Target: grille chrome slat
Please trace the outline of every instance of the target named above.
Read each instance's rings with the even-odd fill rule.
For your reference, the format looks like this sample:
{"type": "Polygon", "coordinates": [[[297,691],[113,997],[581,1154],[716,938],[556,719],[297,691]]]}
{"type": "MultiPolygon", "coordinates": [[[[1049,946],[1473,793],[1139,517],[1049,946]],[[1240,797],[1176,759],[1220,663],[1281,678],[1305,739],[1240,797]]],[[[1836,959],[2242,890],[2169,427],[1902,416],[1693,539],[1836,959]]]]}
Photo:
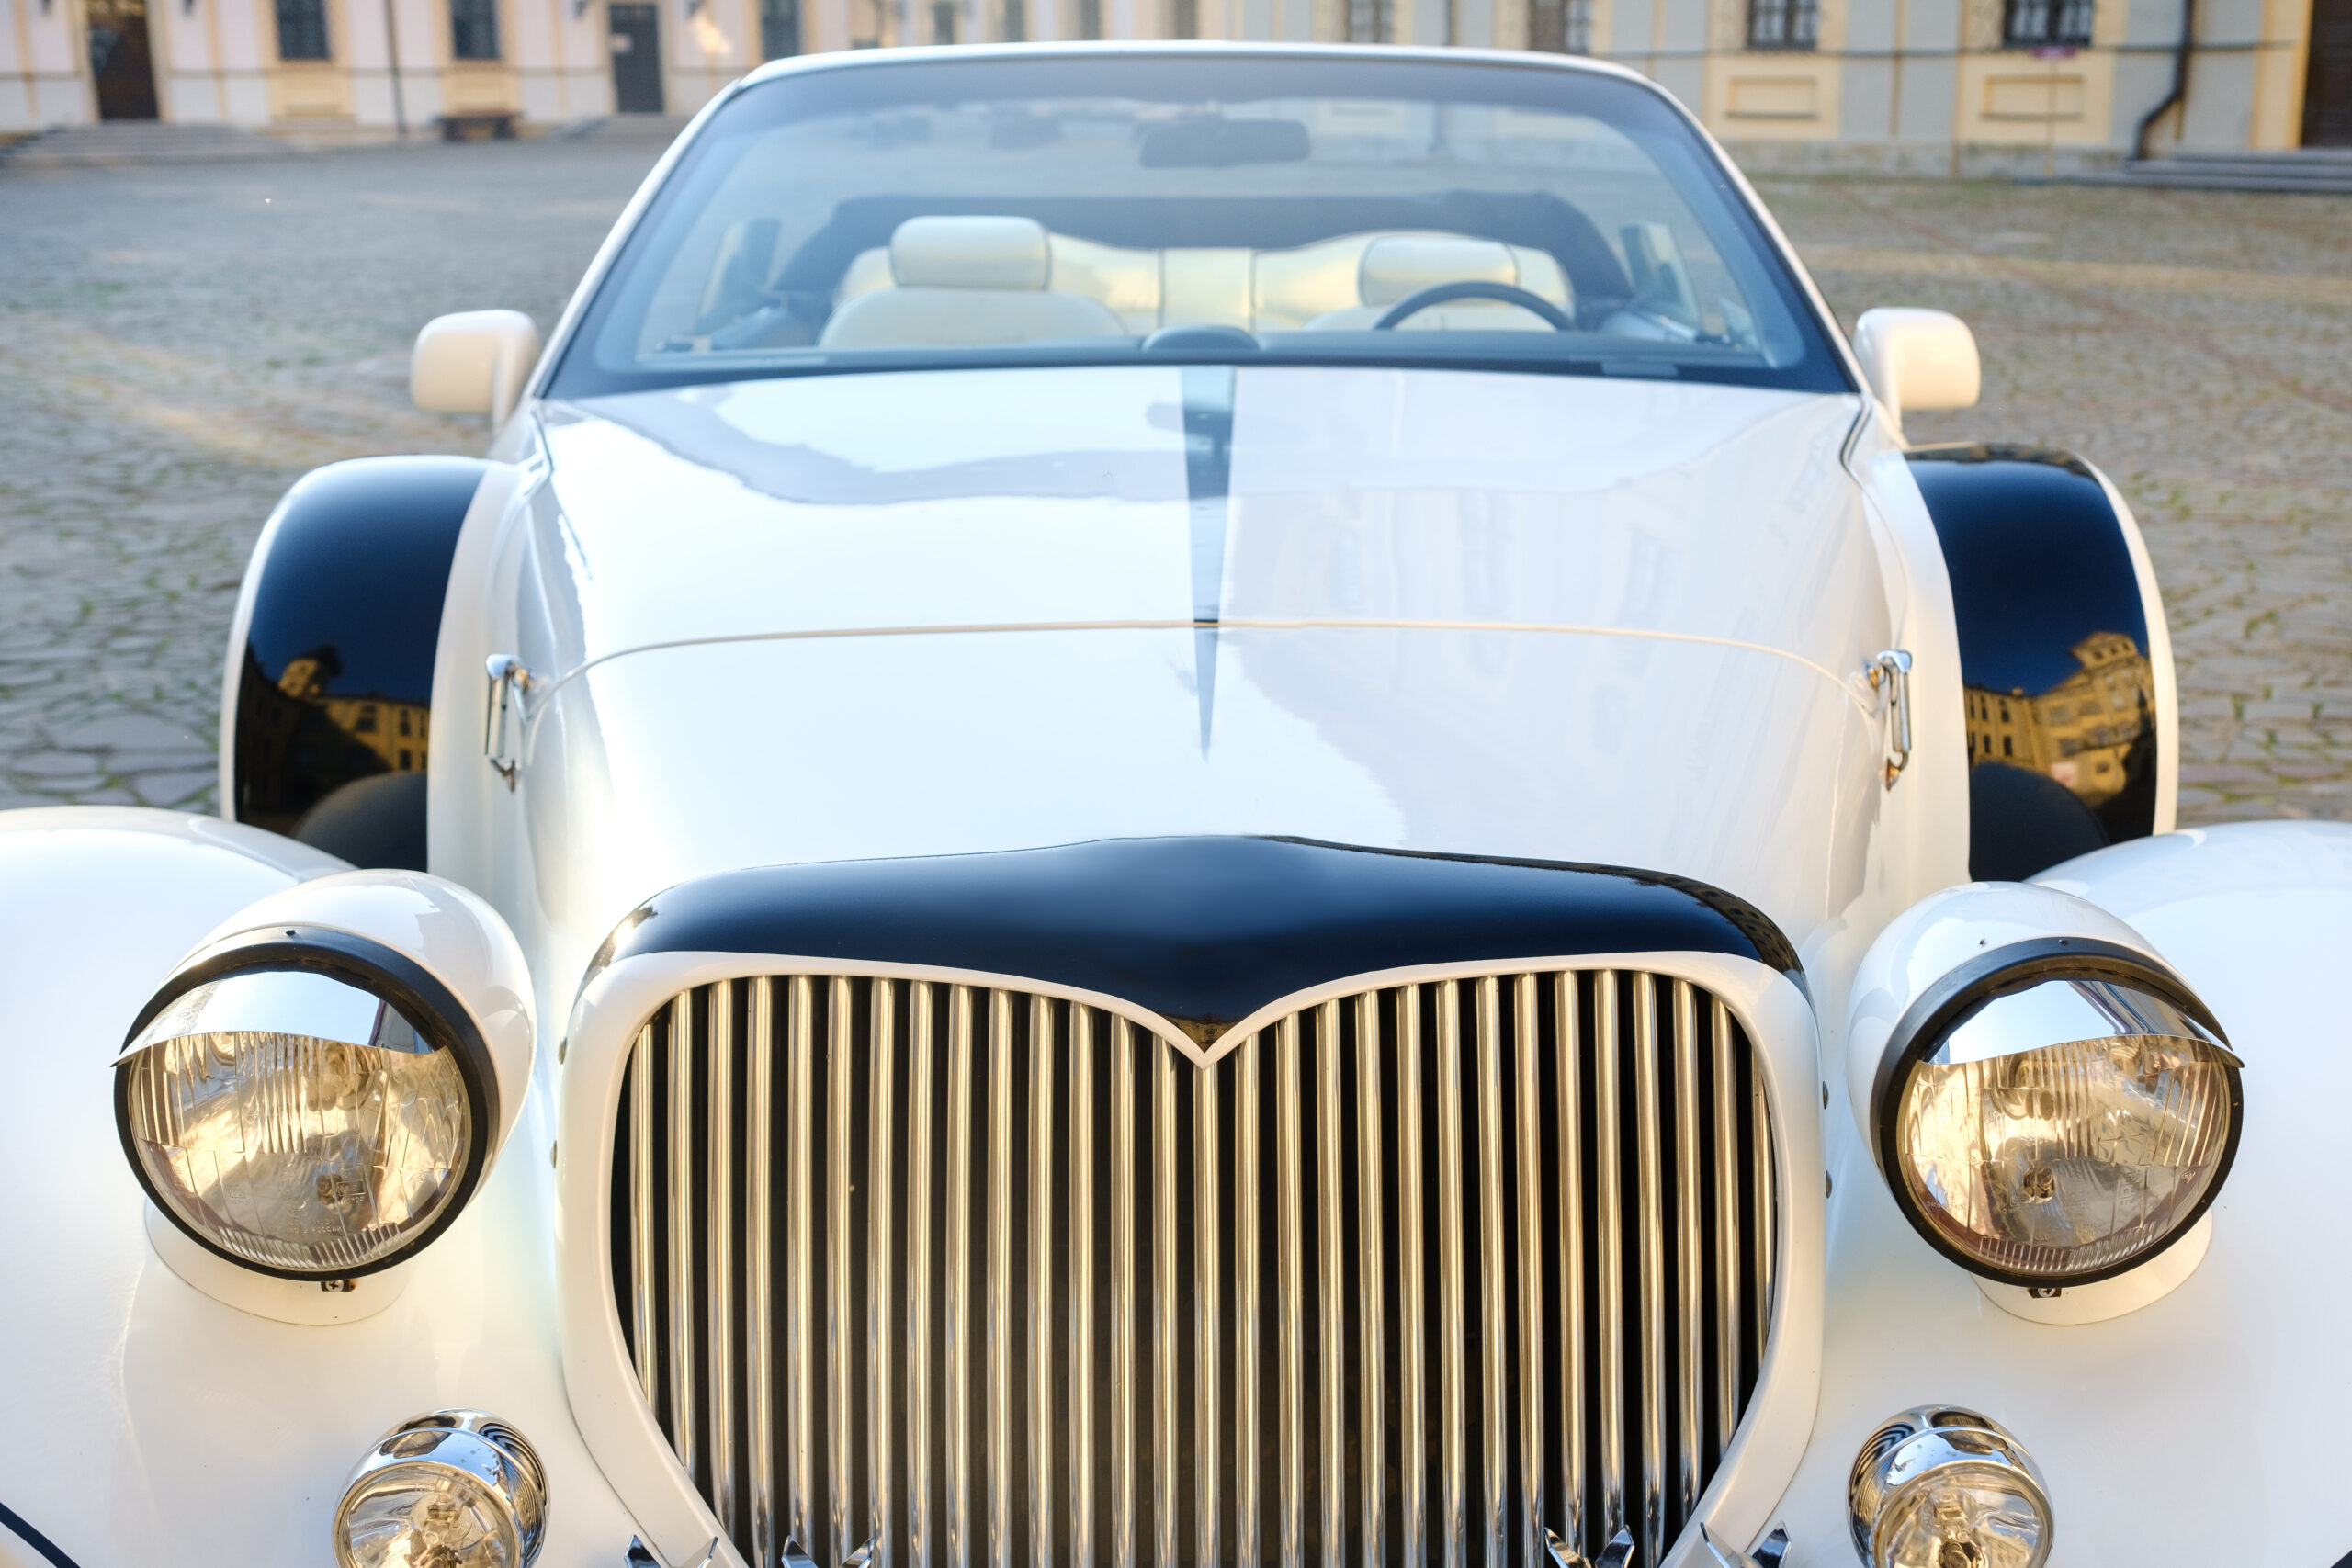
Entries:
{"type": "Polygon", "coordinates": [[[854,1452],[852,1432],[853,1404],[840,1393],[849,1388],[849,1337],[856,1311],[850,1264],[853,1165],[849,1154],[854,1113],[853,987],[847,976],[832,977],[827,1009],[829,1046],[825,1070],[827,1113],[824,1354],[827,1388],[833,1393],[825,1402],[830,1428],[826,1476],[827,1513],[836,1562],[845,1558],[858,1543],[851,1531],[852,1503],[847,1472],[854,1452]]]}
{"type": "Polygon", "coordinates": [[[787,1052],[787,1181],[786,1359],[788,1408],[787,1540],[806,1551],[814,1544],[815,1387],[809,1350],[814,1316],[813,1279],[814,983],[805,975],[790,981],[787,1052]]]}
{"type": "MultiPolygon", "coordinates": [[[[1343,1486],[1345,1320],[1343,1314],[1341,1209],[1339,1201],[1329,1201],[1317,1217],[1317,1380],[1320,1561],[1329,1568],[1340,1568],[1343,1562],[1345,1495],[1343,1486]]],[[[1340,1134],[1345,1092],[1340,1047],[1340,1003],[1333,998],[1317,1010],[1317,1055],[1322,1065],[1320,1089],[1315,1094],[1317,1119],[1317,1181],[1319,1193],[1335,1195],[1345,1192],[1340,1134]]]]}
{"type": "Polygon", "coordinates": [[[1636,972],[1633,977],[1637,1203],[1640,1396],[1638,1400],[1641,1480],[1635,1533],[1645,1561],[1656,1562],[1662,1557],[1664,1513],[1664,1416],[1668,1397],[1665,1265],[1659,1047],[1656,983],[1652,976],[1636,972]]]}
{"type": "Polygon", "coordinates": [[[1439,1312],[1438,1341],[1441,1470],[1438,1529],[1443,1568],[1463,1568],[1464,1544],[1466,1408],[1464,1343],[1465,1330],[1463,1223],[1462,1072],[1458,983],[1448,979],[1436,985],[1436,1071],[1438,1137],[1439,1312]]]}
{"type": "Polygon", "coordinates": [[[1361,1488],[1363,1561],[1365,1568],[1378,1568],[1385,1556],[1386,1487],[1369,1479],[1385,1460],[1384,1293],[1385,1282],[1383,1185],[1385,1174],[1382,1150],[1385,1141],[1382,1123],[1381,1053],[1384,1044],[1378,994],[1367,992],[1357,998],[1357,1033],[1359,1136],[1359,1362],[1364,1372],[1359,1381],[1361,1472],[1367,1478],[1361,1488]]]}
{"type": "Polygon", "coordinates": [[[696,1349],[695,1335],[693,1190],[694,1094],[691,995],[681,995],[671,1004],[667,1055],[670,1070],[669,1249],[670,1393],[671,1436],[688,1473],[699,1483],[705,1475],[697,1437],[696,1349]]]}
{"type": "Polygon", "coordinates": [[[1476,1090],[1477,1095],[1479,1258],[1478,1281],[1480,1369],[1478,1540],[1484,1563],[1506,1562],[1508,1436],[1505,1384],[1509,1354],[1509,1260],[1505,1255],[1503,1203],[1504,1162],[1501,1088],[1502,1027],[1498,979],[1489,976],[1476,983],[1476,1090]]]}
{"type": "MultiPolygon", "coordinates": [[[[869,1422],[868,1475],[871,1493],[869,1512],[875,1540],[874,1568],[891,1568],[894,1559],[892,1520],[895,1483],[892,1412],[897,1401],[892,1372],[895,1335],[891,1311],[896,1248],[890,1244],[899,1160],[895,1154],[896,986],[886,981],[870,987],[869,1022],[869,1235],[881,1242],[867,1248],[867,1418],[869,1422]]],[[[758,1568],[767,1568],[763,1544],[758,1568]]]]}
{"type": "Polygon", "coordinates": [[[946,1226],[943,1280],[944,1322],[943,1378],[944,1507],[943,1518],[944,1544],[949,1564],[961,1568],[971,1561],[972,1302],[971,1241],[974,1217],[971,1188],[973,1053],[972,987],[956,984],[949,993],[947,1086],[949,1111],[943,1214],[946,1226]]]}
{"type": "Polygon", "coordinates": [[[713,1506],[723,1525],[736,1528],[738,1491],[734,1438],[734,1401],[736,1380],[733,1351],[734,1259],[732,1198],[734,1089],[732,1082],[732,986],[710,987],[706,1004],[708,1089],[706,1098],[706,1264],[710,1287],[705,1293],[707,1323],[706,1396],[709,1413],[713,1506]]]}
{"type": "Polygon", "coordinates": [[[1359,1562],[1485,1568],[1549,1561],[1545,1531],[1584,1553],[1626,1525],[1655,1561],[1683,1527],[1743,1415],[1766,1339],[1775,1213],[1763,1078],[1729,1009],[1693,985],[1637,972],[1498,973],[1338,997],[1272,1023],[1206,1070],[1122,1017],[1014,988],[822,975],[720,983],[665,1004],[632,1043],[616,1122],[613,1277],[633,1376],[737,1550],[761,1568],[799,1553],[835,1568],[859,1551],[902,1568],[1359,1562]]]}
{"type": "Polygon", "coordinates": [[[1697,1021],[1695,994],[1688,981],[1676,980],[1671,992],[1674,1075],[1676,1298],[1676,1497],[1679,1515],[1687,1517],[1697,1501],[1700,1472],[1700,1445],[1703,1436],[1701,1380],[1704,1356],[1702,1203],[1697,1021]]]}
{"type": "Polygon", "coordinates": [[[1051,1441],[1054,1404],[1054,1314],[1043,1307],[1053,1299],[1052,1251],[1047,1240],[1053,1233],[1054,1194],[1051,1132],[1055,1119],[1055,1003],[1046,997],[1031,998],[1029,1024],[1030,1096],[1028,1155],[1029,1192],[1027,1256],[1029,1315],[1028,1362],[1029,1521],[1030,1560],[1040,1568],[1049,1568],[1055,1560],[1053,1481],[1056,1465],[1051,1441]]]}
{"type": "Polygon", "coordinates": [[[985,1464],[988,1506],[986,1524],[987,1559],[991,1568],[1010,1568],[1014,1550],[1012,1536],[1012,997],[999,988],[989,993],[989,1017],[986,1231],[985,1359],[987,1379],[985,1464]]]}
{"type": "MultiPolygon", "coordinates": [[[[751,1472],[751,1529],[754,1562],[773,1564],[781,1543],[775,1485],[774,1423],[767,1417],[775,1404],[772,1271],[774,990],[774,981],[764,976],[751,980],[746,1062],[745,1353],[748,1461],[751,1472]]],[[[877,1258],[888,1258],[888,1247],[876,1250],[877,1258]]]]}

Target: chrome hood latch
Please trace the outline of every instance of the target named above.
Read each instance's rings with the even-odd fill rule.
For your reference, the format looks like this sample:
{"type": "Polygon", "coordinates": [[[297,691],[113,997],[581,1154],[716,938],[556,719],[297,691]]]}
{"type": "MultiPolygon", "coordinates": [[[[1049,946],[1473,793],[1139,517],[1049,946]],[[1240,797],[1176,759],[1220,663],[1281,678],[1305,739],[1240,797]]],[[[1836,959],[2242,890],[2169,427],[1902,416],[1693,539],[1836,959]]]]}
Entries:
{"type": "Polygon", "coordinates": [[[1890,791],[1907,764],[1913,747],[1911,703],[1908,683],[1914,658],[1906,649],[1893,649],[1880,651],[1864,672],[1872,692],[1887,694],[1888,746],[1884,770],[1884,784],[1890,791]]]}
{"type": "Polygon", "coordinates": [[[535,686],[535,678],[514,654],[493,654],[485,660],[488,688],[485,716],[484,751],[490,765],[505,782],[511,793],[516,786],[521,741],[518,733],[513,756],[508,754],[508,721],[511,707],[518,732],[525,716],[521,697],[535,686]]]}

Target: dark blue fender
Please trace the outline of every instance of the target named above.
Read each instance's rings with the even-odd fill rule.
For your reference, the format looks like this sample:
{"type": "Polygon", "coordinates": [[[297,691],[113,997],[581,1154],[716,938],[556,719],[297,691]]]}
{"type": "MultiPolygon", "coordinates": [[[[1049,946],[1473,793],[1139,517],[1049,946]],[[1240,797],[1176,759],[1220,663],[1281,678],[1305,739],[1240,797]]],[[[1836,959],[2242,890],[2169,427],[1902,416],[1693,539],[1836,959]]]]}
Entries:
{"type": "Polygon", "coordinates": [[[426,773],[435,657],[448,576],[462,523],[488,465],[477,458],[399,457],[355,460],[317,469],[299,481],[281,502],[248,568],[249,607],[232,643],[223,714],[229,731],[228,816],[288,835],[366,867],[425,869],[426,773]]]}
{"type": "Polygon", "coordinates": [[[2075,855],[2154,831],[2160,758],[2177,756],[2161,731],[2149,626],[2162,624],[2162,604],[2143,598],[2123,523],[2090,468],[2070,454],[2026,447],[1954,446],[1917,448],[1906,455],[1939,536],[1951,586],[1961,657],[1971,770],[1970,875],[1980,880],[2020,880],[2075,855]]]}

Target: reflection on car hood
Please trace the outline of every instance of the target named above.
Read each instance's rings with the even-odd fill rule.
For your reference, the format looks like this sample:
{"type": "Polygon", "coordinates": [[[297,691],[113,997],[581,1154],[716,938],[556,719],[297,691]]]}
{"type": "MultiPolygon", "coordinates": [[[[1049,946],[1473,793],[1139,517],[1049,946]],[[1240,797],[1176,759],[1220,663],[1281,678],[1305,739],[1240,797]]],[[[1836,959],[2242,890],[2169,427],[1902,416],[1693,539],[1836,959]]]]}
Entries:
{"type": "Polygon", "coordinates": [[[1881,741],[1856,674],[1888,637],[1887,600],[1856,490],[1838,462],[1853,400],[1669,382],[1413,370],[1167,367],[805,378],[619,396],[546,411],[553,477],[532,516],[523,657],[544,674],[524,770],[544,900],[590,924],[681,878],[751,864],[1032,846],[1134,834],[1269,832],[1363,844],[1654,867],[1712,882],[1755,902],[1801,939],[1856,892],[1881,741]]]}

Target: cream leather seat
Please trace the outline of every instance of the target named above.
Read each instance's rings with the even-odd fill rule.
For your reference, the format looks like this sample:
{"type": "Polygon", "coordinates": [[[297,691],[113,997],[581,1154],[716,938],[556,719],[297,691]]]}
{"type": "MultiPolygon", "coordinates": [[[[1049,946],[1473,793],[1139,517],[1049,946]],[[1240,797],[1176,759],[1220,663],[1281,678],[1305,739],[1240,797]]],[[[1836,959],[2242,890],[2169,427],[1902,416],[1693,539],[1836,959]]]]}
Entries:
{"type": "Polygon", "coordinates": [[[1109,308],[1094,299],[1048,288],[1052,256],[1046,229],[1033,220],[1009,216],[927,216],[908,220],[895,230],[888,251],[891,286],[859,293],[841,304],[820,336],[820,347],[975,346],[1071,338],[1127,335],[1127,328],[1109,308]]]}
{"type": "MultiPolygon", "coordinates": [[[[1539,280],[1523,279],[1519,249],[1495,241],[1440,234],[1399,234],[1379,238],[1365,247],[1358,264],[1357,291],[1361,303],[1320,314],[1305,323],[1307,331],[1368,331],[1396,303],[1428,288],[1460,281],[1491,282],[1527,288],[1543,296],[1565,291],[1556,276],[1539,280]]],[[[1430,306],[1399,323],[1399,330],[1552,331],[1550,324],[1526,309],[1502,301],[1467,299],[1430,306]]]]}

